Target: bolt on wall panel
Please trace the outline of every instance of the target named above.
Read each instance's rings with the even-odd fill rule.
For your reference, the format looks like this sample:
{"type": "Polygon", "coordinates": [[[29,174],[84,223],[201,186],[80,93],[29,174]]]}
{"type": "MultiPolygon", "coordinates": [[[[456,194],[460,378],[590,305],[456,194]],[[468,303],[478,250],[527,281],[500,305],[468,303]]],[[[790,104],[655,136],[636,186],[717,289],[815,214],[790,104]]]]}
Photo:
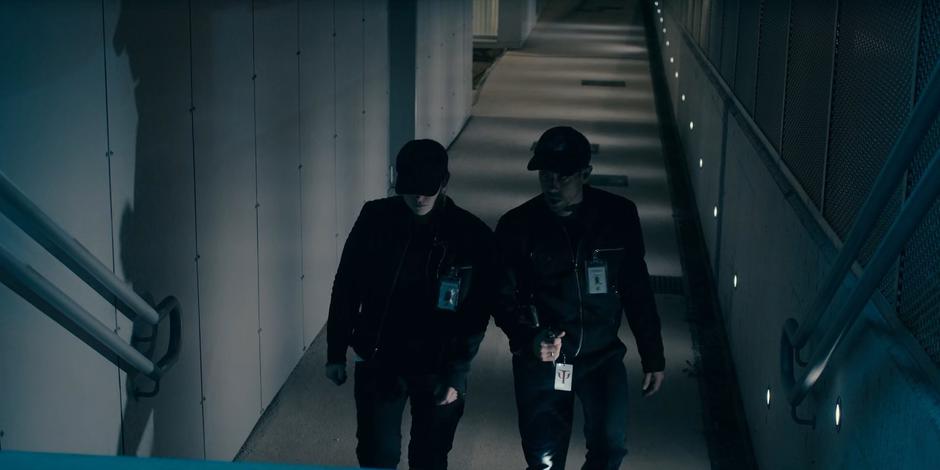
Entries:
{"type": "Polygon", "coordinates": [[[341,190],[336,199],[339,240],[344,243],[365,200],[363,196],[365,164],[363,136],[364,122],[364,53],[363,0],[346,2],[336,2],[335,7],[334,25],[335,41],[335,68],[334,72],[336,87],[336,168],[335,179],[341,190]]]}
{"type": "Polygon", "coordinates": [[[257,138],[259,269],[261,333],[261,391],[263,408],[270,403],[300,358],[303,348],[303,313],[301,303],[301,241],[298,104],[298,28],[297,3],[271,0],[255,0],[254,5],[254,27],[256,132],[257,138]]]}
{"type": "MultiPolygon", "coordinates": [[[[135,385],[122,371],[120,386],[124,398],[122,455],[204,458],[201,395],[199,317],[196,272],[196,240],[192,134],[189,11],[184,3],[162,5],[108,1],[105,5],[105,26],[110,138],[113,155],[111,159],[111,186],[116,263],[115,272],[153,305],[171,295],[180,301],[181,345],[179,360],[161,381],[157,397],[136,400],[128,397],[135,385]]],[[[142,323],[136,326],[122,315],[118,317],[121,336],[129,343],[132,333],[142,337],[150,334],[150,328],[142,323]]],[[[166,350],[169,323],[165,320],[159,327],[159,339],[148,357],[156,363],[166,350]]],[[[137,386],[148,390],[152,385],[148,380],[138,379],[137,386]]]]}
{"type": "Polygon", "coordinates": [[[761,22],[754,111],[754,119],[774,148],[779,152],[781,147],[782,118],[786,71],[790,5],[790,0],[765,1],[761,22]]]}
{"type": "Polygon", "coordinates": [[[733,88],[735,95],[749,113],[753,116],[756,87],[757,64],[759,51],[758,47],[759,43],[761,4],[762,0],[740,0],[740,7],[738,20],[737,47],[734,72],[735,76],[733,88]]]}
{"type": "Polygon", "coordinates": [[[805,192],[817,207],[821,208],[826,155],[828,142],[831,94],[834,54],[837,4],[836,0],[792,0],[791,13],[791,27],[788,51],[783,122],[780,155],[805,192]]]}
{"type": "MultiPolygon", "coordinates": [[[[3,2],[0,6],[0,40],[7,72],[0,80],[0,170],[44,212],[107,267],[114,268],[110,207],[104,47],[110,47],[103,36],[101,2],[62,2],[55,5],[41,5],[31,2],[3,2]]],[[[120,448],[121,403],[118,368],[7,287],[0,284],[0,421],[3,450],[113,454],[120,448]]],[[[12,254],[39,272],[111,330],[117,326],[115,309],[6,218],[0,216],[0,242],[12,254]]]]}
{"type": "Polygon", "coordinates": [[[258,275],[258,229],[256,217],[256,173],[252,52],[252,14],[250,1],[205,1],[192,3],[194,124],[198,271],[202,340],[206,458],[224,461],[233,458],[259,417],[261,404],[258,275]]]}
{"type": "Polygon", "coordinates": [[[335,87],[333,33],[333,3],[313,0],[304,0],[300,5],[301,76],[300,83],[300,150],[303,167],[302,172],[303,248],[304,346],[309,345],[317,336],[326,322],[331,288],[337,262],[337,253],[344,241],[338,239],[336,193],[337,189],[335,151],[335,87]]]}

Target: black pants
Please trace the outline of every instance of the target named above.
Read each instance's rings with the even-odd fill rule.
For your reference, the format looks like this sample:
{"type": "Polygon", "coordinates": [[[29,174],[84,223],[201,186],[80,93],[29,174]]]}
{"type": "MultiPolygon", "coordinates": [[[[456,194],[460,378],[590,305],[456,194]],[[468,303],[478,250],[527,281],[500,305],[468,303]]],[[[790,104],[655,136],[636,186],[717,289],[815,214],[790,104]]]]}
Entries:
{"type": "Polygon", "coordinates": [[[357,362],[355,370],[355,399],[357,410],[357,433],[358,443],[356,451],[360,466],[376,468],[396,468],[400,460],[402,415],[406,401],[410,399],[412,417],[411,438],[408,450],[409,469],[417,470],[442,470],[447,468],[447,454],[451,450],[457,424],[463,413],[465,400],[461,397],[449,405],[437,405],[435,400],[440,391],[440,385],[435,376],[403,376],[380,365],[372,365],[366,362],[357,362]]]}
{"type": "Polygon", "coordinates": [[[572,392],[554,390],[554,365],[550,363],[539,363],[514,357],[513,363],[515,391],[523,450],[529,470],[543,469],[564,470],[572,427],[574,399],[576,394],[583,405],[584,425],[587,453],[583,470],[618,470],[627,452],[625,444],[627,412],[627,379],[621,356],[615,355],[603,360],[600,365],[583,375],[578,374],[579,365],[575,365],[575,378],[572,392]]]}

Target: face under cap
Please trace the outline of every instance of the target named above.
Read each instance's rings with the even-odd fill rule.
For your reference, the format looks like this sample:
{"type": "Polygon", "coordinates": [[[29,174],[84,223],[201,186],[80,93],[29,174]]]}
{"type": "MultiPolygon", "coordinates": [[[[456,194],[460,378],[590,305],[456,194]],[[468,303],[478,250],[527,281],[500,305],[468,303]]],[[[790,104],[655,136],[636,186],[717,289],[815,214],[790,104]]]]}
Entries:
{"type": "Polygon", "coordinates": [[[558,126],[547,130],[541,136],[535,146],[534,153],[527,166],[527,170],[545,170],[552,171],[561,175],[568,175],[588,166],[591,158],[590,144],[583,134],[571,127],[565,126],[558,126]]]}
{"type": "Polygon", "coordinates": [[[442,185],[446,184],[449,174],[447,169],[448,157],[446,150],[440,143],[429,139],[411,140],[403,146],[396,157],[396,170],[397,174],[395,187],[397,194],[409,194],[431,196],[438,192],[442,185]]]}

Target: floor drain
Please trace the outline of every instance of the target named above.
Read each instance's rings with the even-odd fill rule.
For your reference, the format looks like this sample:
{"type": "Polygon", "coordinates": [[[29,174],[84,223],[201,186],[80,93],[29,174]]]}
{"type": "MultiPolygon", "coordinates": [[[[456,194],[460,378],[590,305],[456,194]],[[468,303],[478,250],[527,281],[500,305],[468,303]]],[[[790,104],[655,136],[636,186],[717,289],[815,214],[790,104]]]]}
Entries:
{"type": "Polygon", "coordinates": [[[626,85],[625,81],[609,80],[582,80],[581,82],[582,86],[610,87],[625,87],[626,85]]]}
{"type": "Polygon", "coordinates": [[[657,294],[667,294],[680,295],[684,294],[683,279],[681,276],[665,276],[651,275],[650,278],[653,292],[657,294]]]}

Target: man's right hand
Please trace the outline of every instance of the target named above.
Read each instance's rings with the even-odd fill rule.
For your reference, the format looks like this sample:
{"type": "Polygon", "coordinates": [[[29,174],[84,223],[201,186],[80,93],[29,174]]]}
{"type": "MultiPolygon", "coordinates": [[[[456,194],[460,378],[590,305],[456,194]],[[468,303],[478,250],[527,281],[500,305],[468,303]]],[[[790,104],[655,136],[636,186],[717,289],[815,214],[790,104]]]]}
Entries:
{"type": "Polygon", "coordinates": [[[347,378],[346,365],[341,363],[331,363],[326,365],[326,369],[325,374],[328,379],[338,386],[346,382],[347,378]]]}
{"type": "Polygon", "coordinates": [[[556,336],[552,337],[550,331],[545,330],[536,336],[536,356],[543,362],[553,362],[557,360],[561,352],[562,342],[561,338],[565,336],[565,332],[563,331],[556,336]]]}

